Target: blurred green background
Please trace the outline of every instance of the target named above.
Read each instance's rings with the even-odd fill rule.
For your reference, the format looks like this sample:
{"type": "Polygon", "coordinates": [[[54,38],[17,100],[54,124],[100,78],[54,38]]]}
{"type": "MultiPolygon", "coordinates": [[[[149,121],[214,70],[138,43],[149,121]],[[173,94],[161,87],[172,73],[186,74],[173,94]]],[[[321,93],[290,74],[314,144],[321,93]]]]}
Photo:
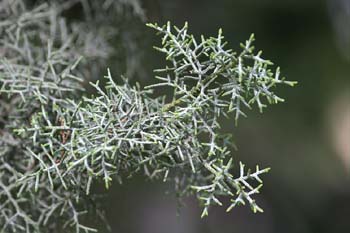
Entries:
{"type": "MultiPolygon", "coordinates": [[[[112,231],[118,233],[251,233],[255,232],[264,233],[323,233],[350,232],[350,181],[349,177],[350,151],[350,0],[286,0],[282,1],[270,0],[144,0],[143,4],[149,21],[163,23],[169,20],[178,25],[188,21],[192,32],[196,35],[217,35],[218,28],[222,28],[230,46],[236,48],[254,32],[256,36],[256,48],[264,50],[263,57],[271,60],[280,67],[284,76],[299,83],[295,88],[283,88],[278,92],[286,99],[285,103],[269,107],[263,114],[253,111],[248,112],[248,119],[242,119],[237,127],[228,119],[224,124],[224,129],[229,132],[233,132],[238,149],[233,154],[235,161],[241,160],[251,167],[257,164],[273,168],[264,178],[264,185],[259,200],[266,213],[254,214],[247,208],[240,207],[227,214],[223,208],[212,208],[207,218],[200,219],[201,210],[193,198],[185,199],[185,204],[177,217],[177,202],[172,192],[165,196],[166,191],[174,189],[163,184],[146,181],[141,176],[124,181],[124,185],[114,185],[109,192],[105,206],[112,231]]],[[[141,76],[148,77],[152,75],[152,70],[163,66],[163,57],[151,48],[159,43],[159,39],[153,35],[153,31],[139,25],[143,52],[143,70],[141,76]]],[[[152,78],[138,80],[143,84],[154,82],[152,78]]]]}

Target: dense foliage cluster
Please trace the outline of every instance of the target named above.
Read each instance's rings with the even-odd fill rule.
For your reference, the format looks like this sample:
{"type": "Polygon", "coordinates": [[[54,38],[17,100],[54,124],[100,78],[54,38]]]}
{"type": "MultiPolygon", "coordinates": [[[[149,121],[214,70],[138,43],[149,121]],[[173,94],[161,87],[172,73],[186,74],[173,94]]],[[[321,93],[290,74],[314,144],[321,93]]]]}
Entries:
{"type": "Polygon", "coordinates": [[[50,1],[45,4],[27,4],[18,0],[3,0],[0,4],[0,54],[2,58],[0,68],[0,232],[59,232],[63,229],[67,232],[96,231],[90,223],[85,225],[86,218],[98,216],[103,222],[103,212],[99,209],[91,188],[93,184],[103,180],[107,189],[115,180],[119,181],[140,172],[150,179],[158,179],[174,184],[179,197],[192,194],[196,195],[204,208],[202,216],[206,216],[211,205],[222,205],[221,198],[227,196],[231,198],[230,211],[235,205],[248,203],[254,212],[262,211],[253,198],[262,186],[261,175],[270,169],[247,170],[241,162],[235,176],[230,150],[232,143],[230,135],[223,134],[220,129],[220,117],[232,117],[236,120],[255,103],[261,111],[266,105],[284,101],[272,91],[279,84],[293,85],[293,83],[280,78],[279,69],[272,71],[271,62],[261,57],[261,52],[254,53],[253,36],[242,45],[242,51],[237,53],[227,48],[221,29],[216,37],[195,39],[188,31],[187,23],[183,28],[172,27],[169,23],[162,27],[155,24],[148,24],[162,36],[162,46],[155,49],[165,53],[168,67],[156,70],[158,82],[144,88],[131,85],[125,79],[121,85],[114,81],[108,69],[104,86],[99,85],[99,81],[90,85],[96,90],[97,96],[82,95],[84,81],[91,80],[113,51],[109,40],[118,32],[109,21],[117,11],[121,15],[130,10],[140,18],[144,17],[142,10],[136,1],[105,1],[101,4],[89,0],[66,1],[50,1]],[[77,4],[83,8],[83,20],[68,22],[64,16],[77,4]],[[154,93],[157,88],[165,86],[172,90],[172,95],[155,97],[154,93]]]}
{"type": "Polygon", "coordinates": [[[33,189],[32,184],[19,182],[20,178],[36,169],[36,161],[29,156],[27,148],[34,148],[41,147],[38,143],[29,138],[16,136],[14,130],[18,128],[26,128],[33,124],[35,112],[41,109],[52,109],[66,98],[77,98],[83,89],[82,77],[89,79],[93,77],[109,57],[120,51],[116,51],[111,44],[111,40],[121,36],[114,24],[125,15],[135,15],[134,17],[144,17],[136,1],[103,1],[100,5],[95,1],[81,0],[53,1],[0,0],[0,139],[0,232],[58,232],[64,227],[67,231],[85,229],[79,219],[87,212],[89,207],[96,212],[90,197],[78,202],[80,195],[79,187],[68,190],[62,186],[49,187],[42,183],[33,189]],[[65,16],[71,12],[82,12],[81,17],[74,20],[68,21],[65,16]]]}

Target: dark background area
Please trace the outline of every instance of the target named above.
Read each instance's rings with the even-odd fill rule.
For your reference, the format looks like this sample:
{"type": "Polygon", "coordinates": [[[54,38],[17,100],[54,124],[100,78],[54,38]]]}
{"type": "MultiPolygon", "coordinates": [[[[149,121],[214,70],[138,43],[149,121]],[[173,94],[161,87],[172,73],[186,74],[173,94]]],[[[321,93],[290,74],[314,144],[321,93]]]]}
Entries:
{"type": "MultiPolygon", "coordinates": [[[[265,211],[263,214],[254,214],[247,208],[239,207],[227,214],[224,208],[211,208],[208,218],[200,219],[201,210],[195,200],[191,198],[185,200],[185,207],[181,208],[177,217],[177,200],[171,192],[174,188],[158,183],[145,181],[143,177],[135,177],[129,180],[125,180],[123,185],[114,185],[108,194],[105,204],[112,232],[121,233],[224,233],[229,232],[250,233],[254,232],[265,233],[323,233],[350,232],[350,181],[349,176],[350,154],[350,21],[350,1],[342,0],[323,1],[319,0],[214,0],[144,0],[148,21],[162,23],[169,20],[175,25],[183,25],[185,21],[189,21],[190,31],[196,35],[214,36],[221,27],[230,47],[238,49],[239,43],[249,38],[251,32],[256,34],[256,48],[264,50],[263,57],[271,60],[280,67],[284,76],[299,83],[295,88],[283,88],[279,90],[280,95],[286,99],[286,103],[270,106],[262,115],[255,111],[249,111],[247,120],[242,118],[237,128],[232,120],[227,120],[224,124],[225,131],[233,133],[238,150],[233,153],[236,163],[241,160],[252,168],[257,164],[272,168],[271,172],[264,176],[264,186],[258,200],[265,211]]],[[[143,76],[152,76],[152,69],[163,67],[162,56],[152,49],[153,45],[159,44],[159,39],[154,36],[152,30],[144,28],[140,39],[145,47],[143,62],[145,69],[143,76]]],[[[154,78],[140,79],[143,84],[153,82],[154,78]]]]}

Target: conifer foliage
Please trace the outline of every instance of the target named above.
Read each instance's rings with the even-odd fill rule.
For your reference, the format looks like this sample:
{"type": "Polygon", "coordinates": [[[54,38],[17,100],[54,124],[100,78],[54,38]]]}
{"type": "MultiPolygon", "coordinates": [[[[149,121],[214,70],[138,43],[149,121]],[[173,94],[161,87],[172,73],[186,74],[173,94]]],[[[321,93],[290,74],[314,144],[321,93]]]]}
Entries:
{"type": "Polygon", "coordinates": [[[84,94],[85,82],[93,79],[109,57],[115,53],[110,39],[120,32],[112,24],[115,14],[143,19],[145,15],[137,1],[103,1],[103,5],[89,0],[34,2],[15,0],[2,0],[0,7],[0,232],[95,232],[93,221],[86,223],[89,218],[104,221],[103,211],[98,206],[99,201],[91,190],[92,186],[103,182],[106,188],[119,181],[138,173],[150,179],[173,183],[179,197],[186,195],[195,195],[203,207],[202,217],[208,215],[209,206],[222,205],[222,198],[226,196],[231,199],[227,211],[240,204],[248,204],[254,212],[263,212],[254,199],[262,186],[261,175],[268,172],[268,168],[246,169],[242,162],[233,161],[231,154],[232,142],[231,135],[223,134],[221,128],[222,117],[232,118],[234,123],[255,105],[262,111],[267,105],[284,101],[274,93],[278,85],[292,85],[296,83],[281,79],[279,68],[274,70],[271,62],[262,58],[261,52],[255,52],[253,45],[254,35],[241,45],[241,51],[235,52],[229,49],[220,29],[217,36],[196,38],[188,32],[188,25],[179,28],[169,23],[163,26],[148,24],[161,38],[161,45],[155,48],[166,56],[167,67],[156,70],[155,84],[145,87],[129,84],[128,79],[113,78],[109,69],[101,82],[89,83],[97,91],[95,96],[84,94]],[[78,6],[83,9],[82,20],[67,20],[65,16],[70,9],[78,6]],[[171,91],[169,96],[154,96],[158,87],[165,87],[171,91]]]}

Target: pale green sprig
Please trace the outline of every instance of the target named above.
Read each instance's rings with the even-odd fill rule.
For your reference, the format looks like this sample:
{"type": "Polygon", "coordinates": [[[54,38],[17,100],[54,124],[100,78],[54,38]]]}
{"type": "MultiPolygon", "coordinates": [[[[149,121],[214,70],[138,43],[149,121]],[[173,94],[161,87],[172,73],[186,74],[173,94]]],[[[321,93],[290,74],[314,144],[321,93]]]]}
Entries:
{"type": "Polygon", "coordinates": [[[80,96],[75,93],[81,89],[81,77],[89,79],[114,51],[108,42],[119,32],[112,25],[112,16],[128,7],[140,18],[145,17],[138,1],[106,0],[100,2],[87,0],[53,1],[30,8],[27,2],[20,0],[5,0],[0,5],[0,54],[3,58],[0,65],[0,174],[0,232],[37,232],[56,231],[61,228],[71,232],[95,232],[94,228],[83,224],[81,220],[93,212],[101,216],[91,191],[94,184],[102,181],[108,189],[115,180],[120,182],[136,173],[142,173],[145,177],[174,183],[178,196],[195,194],[204,207],[202,217],[207,216],[210,206],[222,204],[222,197],[227,196],[232,198],[228,211],[237,205],[248,203],[254,212],[262,212],[254,198],[262,186],[261,175],[269,171],[258,167],[254,172],[244,170],[244,165],[240,162],[239,175],[235,177],[234,163],[230,150],[233,145],[230,135],[222,134],[220,116],[230,117],[230,111],[236,120],[245,114],[242,105],[250,109],[255,102],[261,111],[269,103],[284,101],[274,93],[273,88],[279,84],[295,85],[280,77],[279,68],[273,73],[271,62],[261,57],[261,52],[254,53],[253,36],[242,45],[242,51],[238,54],[228,48],[220,29],[217,37],[197,39],[189,33],[187,23],[181,29],[168,24],[161,27],[155,24],[148,25],[162,35],[162,45],[156,49],[164,53],[169,64],[166,68],[156,70],[158,82],[145,88],[129,85],[125,79],[121,85],[115,82],[109,70],[105,78],[106,85],[102,86],[99,82],[90,83],[97,93],[96,97],[80,96]],[[87,22],[68,23],[60,14],[77,4],[81,4],[87,22]],[[154,97],[155,89],[165,86],[172,90],[171,101],[166,103],[167,96],[154,97]],[[81,60],[81,55],[90,60],[81,60]]]}
{"type": "Polygon", "coordinates": [[[152,24],[148,24],[162,35],[162,47],[156,49],[164,53],[170,65],[163,69],[155,70],[165,75],[155,77],[161,81],[142,89],[139,85],[130,86],[125,79],[122,85],[116,84],[109,70],[105,78],[107,83],[103,88],[98,82],[90,84],[97,92],[97,97],[84,97],[79,101],[67,99],[53,109],[43,109],[35,114],[35,124],[19,131],[40,145],[34,150],[28,148],[29,153],[40,165],[35,167],[31,174],[26,175],[21,181],[32,183],[40,183],[36,176],[47,177],[41,181],[53,187],[60,186],[70,189],[77,186],[88,196],[95,180],[104,182],[108,189],[114,180],[121,182],[124,177],[129,177],[136,173],[142,173],[148,178],[174,182],[178,196],[195,194],[204,207],[202,217],[206,216],[211,205],[222,205],[221,197],[228,196],[232,198],[228,211],[237,205],[248,203],[254,212],[263,212],[256,202],[254,197],[262,187],[261,175],[270,170],[257,167],[255,172],[246,171],[240,162],[239,177],[234,177],[234,166],[230,150],[232,146],[231,137],[221,132],[220,115],[230,117],[232,110],[236,121],[240,115],[244,115],[241,104],[250,108],[252,103],[256,103],[261,111],[265,104],[261,100],[266,99],[269,104],[283,101],[271,89],[278,84],[294,85],[294,83],[279,78],[279,69],[274,73],[270,70],[271,62],[262,58],[261,53],[253,54],[253,36],[242,45],[243,51],[238,55],[230,49],[224,49],[226,43],[220,29],[218,36],[207,39],[202,36],[201,41],[197,42],[193,35],[189,34],[187,24],[182,28],[172,27],[169,23],[162,27],[152,24]],[[166,95],[154,99],[153,90],[161,86],[166,86],[172,89],[171,102],[165,103],[166,95]]]}
{"type": "Polygon", "coordinates": [[[164,69],[159,69],[155,72],[165,73],[165,76],[156,77],[161,81],[155,86],[169,86],[174,88],[174,96],[184,102],[194,102],[201,105],[203,101],[216,105],[220,105],[220,109],[217,114],[229,112],[234,112],[236,123],[240,115],[245,116],[243,106],[250,108],[255,102],[261,112],[267,105],[263,101],[265,98],[268,104],[272,104],[285,101],[274,93],[273,88],[279,84],[284,84],[292,86],[297,82],[286,81],[284,78],[280,78],[280,70],[278,67],[274,73],[270,67],[274,64],[272,62],[261,57],[262,52],[254,53],[254,46],[252,45],[255,39],[253,34],[244,44],[241,44],[242,52],[238,53],[226,48],[227,43],[224,39],[221,28],[217,37],[205,38],[203,35],[199,41],[192,35],[188,33],[188,24],[186,23],[182,28],[172,27],[168,21],[168,24],[161,27],[156,24],[148,24],[149,27],[153,28],[162,35],[162,47],[154,47],[159,51],[166,54],[166,59],[170,61],[170,65],[164,69]],[[190,81],[197,83],[188,91],[190,81]]]}

